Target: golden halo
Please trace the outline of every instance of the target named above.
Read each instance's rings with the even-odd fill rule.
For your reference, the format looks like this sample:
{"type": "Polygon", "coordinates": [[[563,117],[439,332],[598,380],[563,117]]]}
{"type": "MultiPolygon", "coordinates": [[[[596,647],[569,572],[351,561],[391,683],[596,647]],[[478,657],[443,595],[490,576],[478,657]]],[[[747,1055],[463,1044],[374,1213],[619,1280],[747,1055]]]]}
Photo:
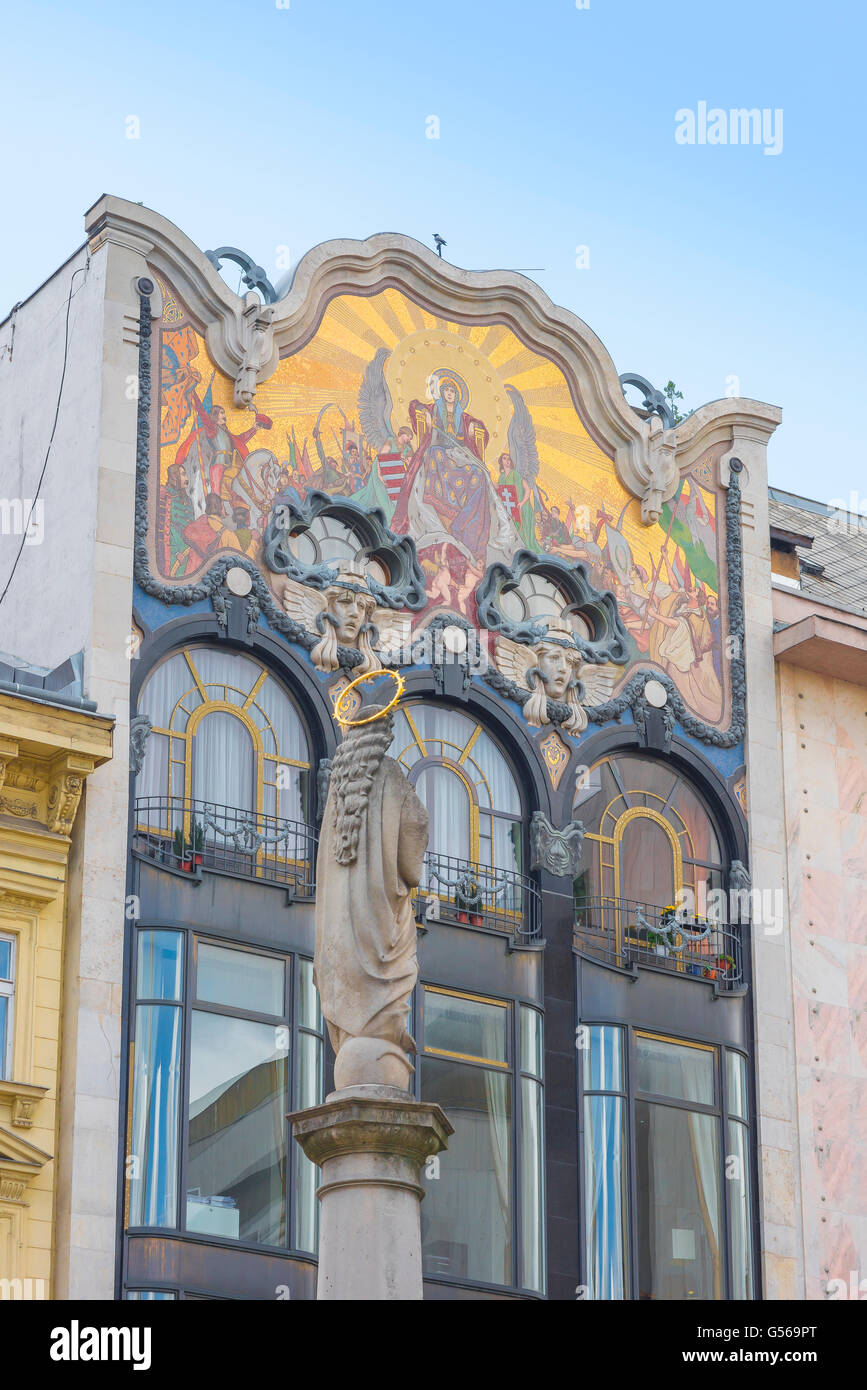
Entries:
{"type": "Polygon", "coordinates": [[[395,707],[403,693],[405,681],[402,675],[395,671],[384,668],[378,668],[373,671],[365,673],[351,681],[342,691],[335,703],[334,710],[336,720],[344,727],[355,727],[367,724],[385,716],[395,707]],[[396,689],[393,697],[386,707],[363,719],[353,720],[341,716],[340,711],[341,706],[351,691],[357,686],[376,677],[387,676],[395,681],[396,689]]]}

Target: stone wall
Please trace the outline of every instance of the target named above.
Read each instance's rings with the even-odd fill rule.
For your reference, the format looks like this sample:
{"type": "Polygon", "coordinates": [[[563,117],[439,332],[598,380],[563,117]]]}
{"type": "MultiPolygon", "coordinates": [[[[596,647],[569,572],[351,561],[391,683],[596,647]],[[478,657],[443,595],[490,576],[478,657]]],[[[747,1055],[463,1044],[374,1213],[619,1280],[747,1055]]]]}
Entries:
{"type": "Polygon", "coordinates": [[[797,667],[780,663],[777,669],[783,748],[793,995],[794,1000],[806,1297],[828,1298],[828,1282],[839,1278],[849,1290],[852,1271],[857,1271],[856,1282],[867,1276],[867,1029],[867,689],[797,667]]]}

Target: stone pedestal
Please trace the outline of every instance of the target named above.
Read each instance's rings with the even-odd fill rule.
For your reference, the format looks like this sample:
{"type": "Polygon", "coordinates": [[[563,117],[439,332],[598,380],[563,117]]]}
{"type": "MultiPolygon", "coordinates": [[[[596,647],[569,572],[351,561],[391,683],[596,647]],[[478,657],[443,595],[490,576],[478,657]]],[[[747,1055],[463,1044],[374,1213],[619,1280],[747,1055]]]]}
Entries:
{"type": "Polygon", "coordinates": [[[419,1171],[427,1158],[445,1149],[453,1128],[438,1105],[415,1101],[409,1092],[383,1085],[357,1085],[332,1093],[323,1105],[289,1115],[295,1138],[308,1158],[320,1167],[321,1183],[317,1193],[321,1203],[317,1299],[322,1300],[403,1301],[422,1300],[420,1202],[425,1197],[419,1171]]]}

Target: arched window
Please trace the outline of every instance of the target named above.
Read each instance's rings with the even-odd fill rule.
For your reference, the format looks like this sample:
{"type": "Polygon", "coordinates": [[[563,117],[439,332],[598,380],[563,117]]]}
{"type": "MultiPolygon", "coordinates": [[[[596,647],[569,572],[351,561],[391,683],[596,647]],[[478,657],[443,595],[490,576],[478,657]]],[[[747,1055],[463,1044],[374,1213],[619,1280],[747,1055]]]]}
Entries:
{"type": "Polygon", "coordinates": [[[361,570],[382,584],[389,584],[390,577],[383,564],[369,555],[363,541],[350,527],[337,517],[319,514],[305,530],[289,534],[288,546],[293,555],[303,563],[312,566],[324,564],[340,570],[361,570]]]}
{"type": "Polygon", "coordinates": [[[709,810],[692,786],[668,763],[630,753],[616,753],[601,760],[579,779],[572,814],[585,825],[583,870],[575,885],[578,933],[585,948],[601,952],[619,966],[637,961],[721,981],[723,987],[737,987],[741,978],[739,934],[730,930],[724,893],[726,868],[719,834],[709,810]]]}
{"type": "Polygon", "coordinates": [[[437,853],[465,859],[487,867],[518,870],[522,868],[521,805],[516,781],[501,751],[477,721],[453,710],[423,704],[405,705],[397,714],[390,753],[402,766],[430,815],[429,849],[437,853]]]}
{"type": "Polygon", "coordinates": [[[622,752],[599,761],[579,781],[572,814],[585,824],[585,841],[589,842],[584,858],[586,890],[593,895],[638,901],[663,906],[674,902],[678,891],[689,889],[698,901],[723,886],[724,867],[719,837],[710,814],[692,787],[667,763],[622,752]]]}
{"type": "Polygon", "coordinates": [[[430,826],[425,884],[456,912],[461,921],[523,931],[534,887],[523,873],[523,836],[521,802],[516,779],[499,747],[478,722],[465,714],[438,706],[418,703],[405,705],[397,712],[390,754],[399,762],[429,812],[430,826]]]}
{"type": "Polygon", "coordinates": [[[190,646],[166,658],[150,673],[142,688],[137,711],[152,722],[136,787],[137,834],[171,840],[168,851],[185,868],[207,865],[246,873],[252,864],[258,873],[274,863],[309,859],[306,846],[310,756],[308,737],[294,704],[280,682],[259,661],[228,649],[190,646]]]}

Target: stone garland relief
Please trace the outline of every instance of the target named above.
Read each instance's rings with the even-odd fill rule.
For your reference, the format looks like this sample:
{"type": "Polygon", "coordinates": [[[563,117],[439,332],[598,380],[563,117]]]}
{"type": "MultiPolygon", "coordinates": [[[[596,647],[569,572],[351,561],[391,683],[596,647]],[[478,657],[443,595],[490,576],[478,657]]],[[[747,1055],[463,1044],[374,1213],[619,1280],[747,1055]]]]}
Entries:
{"type": "Polygon", "coordinates": [[[559,369],[498,323],[482,329],[434,318],[399,291],[339,296],[328,304],[313,342],[288,358],[259,389],[246,431],[234,417],[231,380],[210,365],[204,341],[169,288],[161,282],[164,310],[159,339],[158,439],[153,453],[150,300],[141,295],[135,577],[142,589],[165,603],[190,605],[209,598],[222,625],[234,576],[244,575],[249,630],[264,616],[271,627],[305,650],[318,671],[357,673],[418,658],[424,630],[472,634],[463,662],[466,682],[475,676],[520,707],[530,727],[553,726],[571,738],[629,712],[642,735],[650,707],[659,709],[669,738],[676,719],[687,733],[719,748],[737,745],[744,733],[739,463],[734,460],[725,501],[728,643],[723,654],[716,464],[726,446],[710,448],[648,528],[638,499],[625,491],[610,460],[587,434],[559,369]]]}

